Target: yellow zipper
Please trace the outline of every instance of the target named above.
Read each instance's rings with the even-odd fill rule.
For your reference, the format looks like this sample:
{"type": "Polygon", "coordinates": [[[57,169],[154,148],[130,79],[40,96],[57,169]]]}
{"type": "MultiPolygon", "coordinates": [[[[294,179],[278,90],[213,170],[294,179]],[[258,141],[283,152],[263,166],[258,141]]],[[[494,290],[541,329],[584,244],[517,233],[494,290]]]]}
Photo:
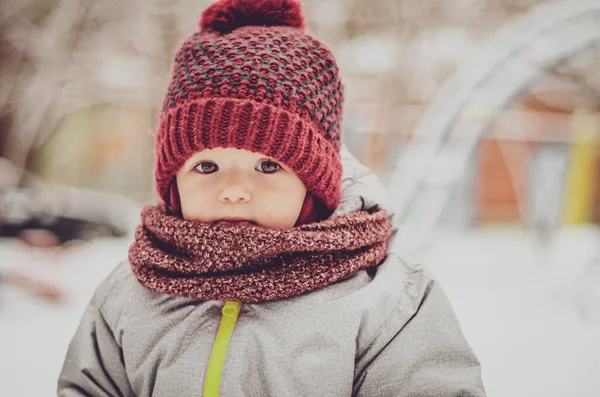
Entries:
{"type": "Polygon", "coordinates": [[[222,309],[222,315],[220,323],[211,352],[205,378],[203,396],[206,397],[218,397],[220,392],[220,387],[223,368],[230,339],[238,317],[241,306],[241,302],[226,301],[222,309]]]}

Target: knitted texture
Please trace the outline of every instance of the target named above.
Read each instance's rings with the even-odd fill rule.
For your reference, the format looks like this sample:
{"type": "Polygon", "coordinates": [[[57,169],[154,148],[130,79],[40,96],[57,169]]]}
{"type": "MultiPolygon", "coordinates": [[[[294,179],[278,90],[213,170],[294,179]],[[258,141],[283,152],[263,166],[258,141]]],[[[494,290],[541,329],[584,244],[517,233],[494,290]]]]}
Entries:
{"type": "Polygon", "coordinates": [[[340,129],[343,98],[343,88],[333,54],[325,45],[303,31],[304,25],[299,3],[293,0],[223,0],[213,4],[204,12],[200,30],[184,42],[175,56],[173,74],[163,106],[155,143],[155,175],[157,191],[166,204],[177,207],[175,175],[182,165],[194,152],[219,147],[226,147],[250,150],[276,159],[291,168],[303,182],[309,192],[332,213],[339,202],[342,169],[339,153],[341,144],[340,129]]]}
{"type": "Polygon", "coordinates": [[[167,214],[163,206],[148,206],[142,210],[142,223],[136,231],[135,241],[130,248],[129,259],[133,272],[140,283],[151,291],[202,300],[230,300],[242,302],[258,302],[271,301],[295,296],[326,286],[351,276],[362,269],[377,266],[386,258],[387,240],[392,231],[386,211],[380,210],[372,213],[361,211],[290,229],[272,229],[255,226],[232,226],[228,227],[185,220],[167,214]]]}

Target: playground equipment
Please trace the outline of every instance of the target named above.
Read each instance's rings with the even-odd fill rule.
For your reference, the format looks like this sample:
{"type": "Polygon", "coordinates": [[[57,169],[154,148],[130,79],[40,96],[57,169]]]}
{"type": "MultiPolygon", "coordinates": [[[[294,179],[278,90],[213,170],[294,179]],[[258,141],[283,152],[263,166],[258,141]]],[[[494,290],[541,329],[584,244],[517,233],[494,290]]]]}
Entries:
{"type": "Polygon", "coordinates": [[[431,103],[398,161],[390,181],[391,192],[396,204],[397,212],[401,225],[397,241],[400,250],[410,250],[423,243],[437,224],[455,186],[461,179],[478,144],[495,118],[516,98],[525,90],[554,67],[591,47],[600,45],[600,3],[596,0],[585,0],[575,1],[565,0],[540,6],[505,26],[494,36],[482,44],[472,57],[468,59],[448,81],[431,103]]]}
{"type": "Polygon", "coordinates": [[[593,195],[596,187],[595,174],[597,167],[597,156],[600,145],[600,116],[584,114],[574,119],[574,141],[571,147],[570,162],[568,172],[563,223],[584,223],[589,221],[592,216],[593,195]]]}

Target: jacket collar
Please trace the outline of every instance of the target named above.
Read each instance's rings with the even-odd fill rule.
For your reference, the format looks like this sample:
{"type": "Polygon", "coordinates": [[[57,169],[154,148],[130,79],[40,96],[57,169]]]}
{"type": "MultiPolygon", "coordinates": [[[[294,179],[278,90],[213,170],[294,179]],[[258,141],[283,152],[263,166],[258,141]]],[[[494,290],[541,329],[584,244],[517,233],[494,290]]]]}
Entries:
{"type": "Polygon", "coordinates": [[[392,235],[389,240],[390,248],[398,228],[398,218],[395,214],[395,212],[389,192],[383,185],[377,175],[366,166],[360,163],[350,152],[345,145],[342,145],[341,154],[341,158],[343,170],[342,181],[342,194],[340,203],[332,215],[332,217],[343,215],[355,211],[371,209],[377,206],[386,211],[389,215],[389,219],[392,225],[392,235]]]}

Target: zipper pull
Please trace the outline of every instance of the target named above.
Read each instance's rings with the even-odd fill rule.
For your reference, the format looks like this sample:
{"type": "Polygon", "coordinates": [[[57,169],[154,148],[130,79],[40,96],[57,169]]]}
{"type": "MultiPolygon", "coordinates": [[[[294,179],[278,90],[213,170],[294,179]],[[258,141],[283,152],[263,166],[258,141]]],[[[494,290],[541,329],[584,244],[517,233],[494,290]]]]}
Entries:
{"type": "Polygon", "coordinates": [[[229,317],[233,316],[237,316],[240,310],[241,304],[240,302],[228,301],[227,301],[223,307],[222,310],[222,314],[229,317]]]}

